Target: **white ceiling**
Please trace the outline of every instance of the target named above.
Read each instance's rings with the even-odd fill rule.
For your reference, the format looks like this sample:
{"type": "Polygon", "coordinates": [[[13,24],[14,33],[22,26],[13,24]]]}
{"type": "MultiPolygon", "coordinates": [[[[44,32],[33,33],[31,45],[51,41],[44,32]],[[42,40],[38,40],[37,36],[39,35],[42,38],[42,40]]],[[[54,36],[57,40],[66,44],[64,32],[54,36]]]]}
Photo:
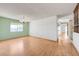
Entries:
{"type": "Polygon", "coordinates": [[[23,15],[30,18],[30,19],[35,20],[43,18],[48,17],[55,15],[60,16],[70,14],[72,13],[76,4],[74,3],[3,3],[5,4],[1,3],[0,4],[0,16],[2,16],[10,18],[17,19],[22,15],[23,15]]]}

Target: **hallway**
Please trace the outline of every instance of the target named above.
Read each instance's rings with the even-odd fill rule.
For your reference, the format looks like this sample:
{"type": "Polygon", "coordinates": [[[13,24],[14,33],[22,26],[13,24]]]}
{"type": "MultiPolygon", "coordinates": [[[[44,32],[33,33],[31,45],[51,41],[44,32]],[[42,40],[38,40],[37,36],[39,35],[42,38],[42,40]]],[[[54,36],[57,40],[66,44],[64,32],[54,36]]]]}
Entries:
{"type": "Polygon", "coordinates": [[[0,55],[5,56],[12,56],[10,55],[14,56],[12,55],[21,56],[78,56],[78,54],[73,46],[68,40],[69,39],[65,38],[64,34],[62,35],[60,35],[60,39],[59,42],[55,42],[53,41],[40,38],[28,36],[28,37],[17,38],[15,39],[3,41],[0,42],[0,55]]]}
{"type": "Polygon", "coordinates": [[[73,42],[68,38],[67,34],[63,33],[62,32],[59,36],[59,42],[58,46],[59,46],[61,51],[63,55],[68,55],[66,56],[70,55],[68,56],[72,55],[75,56],[73,55],[78,55],[76,50],[75,49],[75,48],[71,42],[73,42]]]}

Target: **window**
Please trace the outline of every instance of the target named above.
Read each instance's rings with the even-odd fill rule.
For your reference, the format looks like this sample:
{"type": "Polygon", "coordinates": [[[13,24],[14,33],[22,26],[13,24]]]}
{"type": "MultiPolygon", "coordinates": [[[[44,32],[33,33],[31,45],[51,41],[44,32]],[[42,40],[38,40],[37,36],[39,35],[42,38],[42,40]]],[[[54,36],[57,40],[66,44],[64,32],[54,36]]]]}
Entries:
{"type": "Polygon", "coordinates": [[[11,24],[10,25],[10,32],[22,32],[23,30],[23,24],[19,24],[13,23],[11,24]]]}
{"type": "Polygon", "coordinates": [[[20,24],[16,27],[18,27],[18,30],[17,28],[18,32],[22,32],[23,30],[23,25],[21,24],[20,24]]]}

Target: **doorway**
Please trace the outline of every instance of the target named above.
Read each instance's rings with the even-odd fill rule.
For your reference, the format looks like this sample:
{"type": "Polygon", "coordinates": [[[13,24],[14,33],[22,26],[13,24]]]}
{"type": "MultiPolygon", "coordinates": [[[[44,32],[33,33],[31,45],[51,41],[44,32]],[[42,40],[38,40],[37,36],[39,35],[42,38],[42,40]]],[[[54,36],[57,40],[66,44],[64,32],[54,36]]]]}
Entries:
{"type": "Polygon", "coordinates": [[[68,23],[64,22],[60,22],[59,24],[58,22],[58,38],[59,40],[62,36],[63,37],[67,38],[68,34],[68,23]]]}

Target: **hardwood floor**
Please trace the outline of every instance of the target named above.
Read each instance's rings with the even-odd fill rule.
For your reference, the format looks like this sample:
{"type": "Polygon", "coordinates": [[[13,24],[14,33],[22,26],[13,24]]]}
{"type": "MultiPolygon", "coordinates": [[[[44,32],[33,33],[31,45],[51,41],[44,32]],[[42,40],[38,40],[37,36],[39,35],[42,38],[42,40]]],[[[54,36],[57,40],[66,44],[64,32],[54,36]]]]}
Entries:
{"type": "Polygon", "coordinates": [[[0,55],[3,56],[78,56],[78,54],[71,43],[69,43],[71,42],[67,40],[69,39],[64,37],[66,36],[60,36],[60,40],[57,42],[52,41],[44,39],[37,38],[28,36],[29,37],[24,37],[10,40],[0,42],[0,55]]]}

